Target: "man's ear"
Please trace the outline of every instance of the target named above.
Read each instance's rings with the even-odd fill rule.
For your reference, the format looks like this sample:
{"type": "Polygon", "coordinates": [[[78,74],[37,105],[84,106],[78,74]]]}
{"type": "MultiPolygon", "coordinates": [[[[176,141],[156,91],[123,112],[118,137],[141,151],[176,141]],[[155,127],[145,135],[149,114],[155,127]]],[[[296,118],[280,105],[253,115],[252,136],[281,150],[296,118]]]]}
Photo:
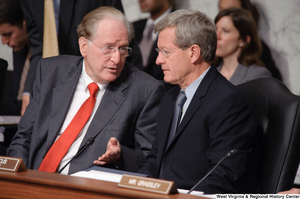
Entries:
{"type": "Polygon", "coordinates": [[[194,63],[200,60],[201,56],[201,50],[199,46],[194,44],[194,46],[193,44],[190,48],[191,55],[190,53],[191,62],[194,63]]]}
{"type": "Polygon", "coordinates": [[[80,37],[78,41],[79,44],[79,48],[82,56],[85,57],[87,53],[88,43],[87,39],[83,37],[80,37]]]}

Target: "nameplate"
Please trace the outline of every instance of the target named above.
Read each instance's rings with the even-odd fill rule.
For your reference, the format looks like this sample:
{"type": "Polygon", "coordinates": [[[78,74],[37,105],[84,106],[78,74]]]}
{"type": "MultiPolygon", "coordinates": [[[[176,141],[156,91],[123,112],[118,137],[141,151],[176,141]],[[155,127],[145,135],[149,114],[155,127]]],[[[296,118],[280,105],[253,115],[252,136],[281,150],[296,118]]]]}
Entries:
{"type": "Polygon", "coordinates": [[[172,181],[163,180],[145,177],[141,177],[132,175],[129,175],[123,174],[122,178],[118,185],[119,187],[123,187],[152,192],[164,194],[167,194],[178,193],[177,188],[174,182],[172,181]]]}
{"type": "Polygon", "coordinates": [[[27,169],[22,159],[20,158],[15,158],[3,156],[0,156],[0,171],[18,172],[27,171],[27,169]]]}

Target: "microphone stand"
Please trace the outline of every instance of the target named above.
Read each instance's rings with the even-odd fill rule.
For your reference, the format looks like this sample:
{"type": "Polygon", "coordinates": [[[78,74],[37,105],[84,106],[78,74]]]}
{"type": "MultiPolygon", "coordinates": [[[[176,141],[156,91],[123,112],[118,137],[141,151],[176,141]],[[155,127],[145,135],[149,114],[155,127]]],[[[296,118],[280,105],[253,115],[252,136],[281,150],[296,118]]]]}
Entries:
{"type": "Polygon", "coordinates": [[[59,173],[61,173],[66,167],[68,165],[77,157],[86,149],[86,147],[94,143],[95,138],[94,137],[90,137],[82,148],[68,161],[58,172],[59,173]]]}
{"type": "Polygon", "coordinates": [[[234,149],[230,151],[214,166],[214,167],[196,184],[191,188],[187,194],[190,194],[201,182],[207,178],[207,176],[209,176],[219,165],[222,161],[228,157],[233,155],[236,154],[237,150],[235,149],[234,149]]]}

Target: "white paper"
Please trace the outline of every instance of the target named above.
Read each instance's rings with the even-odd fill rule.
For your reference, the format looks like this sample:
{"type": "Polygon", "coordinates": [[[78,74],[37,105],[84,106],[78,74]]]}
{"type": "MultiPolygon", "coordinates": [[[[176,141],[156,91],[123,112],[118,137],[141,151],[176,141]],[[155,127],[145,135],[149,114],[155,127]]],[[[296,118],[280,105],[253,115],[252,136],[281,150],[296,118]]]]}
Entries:
{"type": "Polygon", "coordinates": [[[4,134],[0,132],[0,142],[4,142],[4,134]]]}
{"type": "MultiPolygon", "coordinates": [[[[216,198],[216,195],[214,194],[204,194],[204,192],[200,191],[193,191],[189,194],[191,195],[204,197],[211,198],[216,198]]],[[[182,194],[187,194],[189,191],[190,190],[182,189],[178,189],[178,192],[182,194]]]]}
{"type": "MultiPolygon", "coordinates": [[[[89,170],[91,171],[80,171],[70,175],[72,176],[88,178],[105,181],[113,182],[118,183],[120,182],[123,175],[107,172],[98,171],[94,170],[89,170]]],[[[205,197],[211,198],[215,198],[215,195],[204,195],[204,193],[200,191],[193,191],[189,194],[191,195],[205,197]]],[[[180,193],[187,194],[187,193],[189,190],[182,189],[178,189],[179,194],[180,193]]]]}
{"type": "MultiPolygon", "coordinates": [[[[203,196],[204,193],[200,191],[192,191],[190,194],[190,195],[203,196]]],[[[186,194],[190,191],[189,190],[183,189],[177,189],[179,193],[186,194]]]]}
{"type": "Polygon", "coordinates": [[[297,175],[296,173],[294,184],[300,185],[300,165],[298,168],[297,175]]]}
{"type": "Polygon", "coordinates": [[[81,171],[70,175],[73,176],[82,177],[94,179],[105,181],[107,181],[119,183],[122,177],[122,175],[121,174],[117,174],[106,172],[99,171],[93,170],[89,170],[91,171],[81,171]]]}
{"type": "Polygon", "coordinates": [[[7,125],[14,124],[18,124],[21,117],[22,116],[0,116],[0,125],[7,125]]]}

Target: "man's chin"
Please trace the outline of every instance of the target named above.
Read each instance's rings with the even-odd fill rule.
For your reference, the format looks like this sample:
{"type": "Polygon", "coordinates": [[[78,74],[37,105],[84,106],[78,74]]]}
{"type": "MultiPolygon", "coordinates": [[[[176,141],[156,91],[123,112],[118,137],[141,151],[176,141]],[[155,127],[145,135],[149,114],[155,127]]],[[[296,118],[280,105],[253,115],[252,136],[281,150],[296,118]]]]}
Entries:
{"type": "Polygon", "coordinates": [[[108,83],[115,81],[119,76],[119,75],[120,74],[116,73],[111,74],[111,72],[108,76],[107,74],[106,81],[108,83]]]}
{"type": "Polygon", "coordinates": [[[171,84],[175,84],[173,83],[171,82],[173,82],[171,77],[170,79],[169,77],[165,75],[164,77],[164,81],[171,84]]]}

